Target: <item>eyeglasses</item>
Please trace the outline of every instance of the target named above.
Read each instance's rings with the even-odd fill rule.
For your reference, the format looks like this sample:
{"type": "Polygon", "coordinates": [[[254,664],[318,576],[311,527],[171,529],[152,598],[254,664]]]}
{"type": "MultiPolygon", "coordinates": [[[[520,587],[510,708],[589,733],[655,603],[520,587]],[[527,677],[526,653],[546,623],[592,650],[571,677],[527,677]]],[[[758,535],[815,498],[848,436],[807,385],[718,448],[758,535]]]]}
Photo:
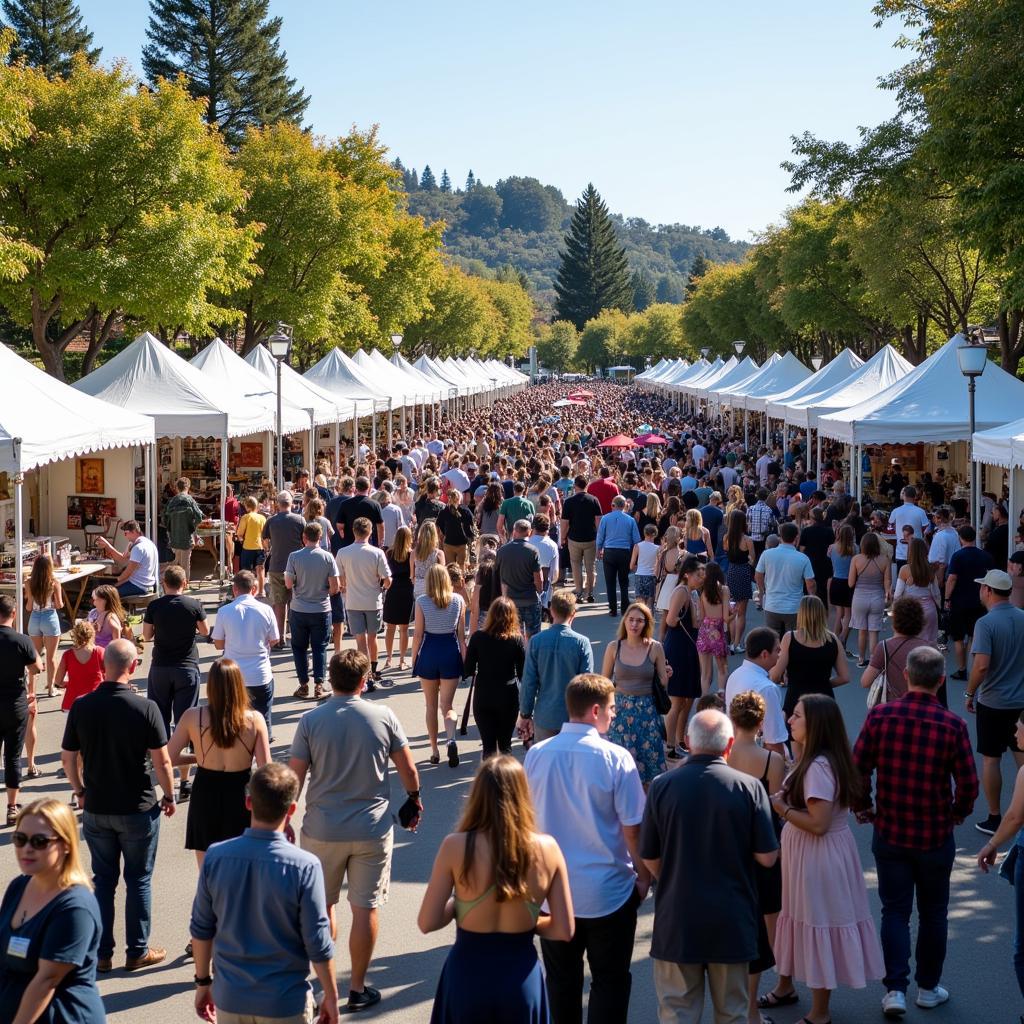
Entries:
{"type": "Polygon", "coordinates": [[[60,837],[56,836],[50,836],[43,834],[35,834],[30,836],[25,833],[20,831],[16,831],[12,835],[11,839],[14,846],[20,849],[27,845],[36,850],[41,850],[45,849],[52,843],[61,842],[60,837]]]}

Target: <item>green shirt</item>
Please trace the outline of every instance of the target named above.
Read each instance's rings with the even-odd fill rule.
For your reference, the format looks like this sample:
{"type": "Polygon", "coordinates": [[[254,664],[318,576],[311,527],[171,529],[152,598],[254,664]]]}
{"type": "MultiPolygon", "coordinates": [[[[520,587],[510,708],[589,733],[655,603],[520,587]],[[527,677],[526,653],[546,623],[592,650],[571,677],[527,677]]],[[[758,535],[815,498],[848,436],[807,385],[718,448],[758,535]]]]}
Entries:
{"type": "Polygon", "coordinates": [[[170,546],[175,549],[184,550],[192,547],[192,535],[204,515],[193,497],[186,493],[179,493],[170,499],[165,506],[163,517],[164,524],[168,530],[170,546]]]}
{"type": "Polygon", "coordinates": [[[499,514],[504,517],[506,529],[510,531],[516,521],[523,519],[531,521],[536,513],[536,510],[530,501],[521,496],[514,496],[503,501],[499,509],[499,514]]]}

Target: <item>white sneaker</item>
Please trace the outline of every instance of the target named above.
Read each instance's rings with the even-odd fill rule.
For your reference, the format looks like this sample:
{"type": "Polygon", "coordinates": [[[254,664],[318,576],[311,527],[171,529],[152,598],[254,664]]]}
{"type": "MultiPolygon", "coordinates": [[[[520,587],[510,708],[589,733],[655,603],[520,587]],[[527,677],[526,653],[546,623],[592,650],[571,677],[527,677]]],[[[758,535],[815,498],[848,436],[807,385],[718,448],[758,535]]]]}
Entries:
{"type": "Polygon", "coordinates": [[[882,1007],[883,1015],[889,1018],[902,1018],[906,1012],[906,997],[904,992],[893,990],[888,992],[882,1000],[882,1007]]]}
{"type": "Polygon", "coordinates": [[[919,989],[916,1000],[916,1006],[923,1008],[934,1008],[949,1001],[949,992],[941,986],[937,986],[933,989],[919,989]]]}

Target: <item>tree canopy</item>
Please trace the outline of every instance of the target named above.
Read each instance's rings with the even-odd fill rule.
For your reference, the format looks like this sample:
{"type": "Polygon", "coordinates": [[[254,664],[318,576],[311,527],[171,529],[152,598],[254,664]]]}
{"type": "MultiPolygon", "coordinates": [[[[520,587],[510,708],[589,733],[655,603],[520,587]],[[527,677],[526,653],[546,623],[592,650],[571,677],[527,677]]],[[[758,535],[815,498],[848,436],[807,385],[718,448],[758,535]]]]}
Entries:
{"type": "Polygon", "coordinates": [[[37,67],[49,76],[70,74],[75,56],[80,54],[91,64],[97,63],[101,50],[92,46],[93,35],[84,24],[80,10],[73,0],[2,0],[3,17],[17,37],[10,51],[10,60],[24,59],[30,66],[37,67]]]}

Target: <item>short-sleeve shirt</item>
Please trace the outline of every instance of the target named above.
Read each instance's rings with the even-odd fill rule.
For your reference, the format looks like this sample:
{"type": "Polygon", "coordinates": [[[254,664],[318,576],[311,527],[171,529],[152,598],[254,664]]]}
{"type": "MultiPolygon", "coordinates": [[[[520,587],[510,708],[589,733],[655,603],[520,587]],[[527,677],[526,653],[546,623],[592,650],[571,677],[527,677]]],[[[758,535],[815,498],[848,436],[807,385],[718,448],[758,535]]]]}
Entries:
{"type": "Polygon", "coordinates": [[[104,681],[96,690],[77,699],[69,711],[62,744],[63,751],[82,753],[87,807],[92,814],[128,815],[149,811],[156,803],[153,774],[147,756],[149,751],[166,746],[167,738],[161,714],[156,704],[115,682],[104,681]]]}
{"type": "Polygon", "coordinates": [[[314,839],[326,842],[344,842],[379,839],[390,833],[388,765],[389,757],[409,744],[397,717],[390,708],[349,695],[334,694],[327,702],[300,717],[290,755],[310,765],[310,779],[302,830],[314,839]]]}
{"type": "Polygon", "coordinates": [[[905,525],[910,525],[913,529],[915,538],[923,539],[924,531],[931,526],[927,515],[919,506],[906,502],[890,511],[889,522],[895,529],[897,539],[896,543],[895,558],[900,561],[904,561],[908,558],[907,545],[902,539],[902,530],[905,525]]]}
{"type": "Polygon", "coordinates": [[[730,768],[721,757],[694,754],[680,768],[657,777],[650,786],[640,835],[640,852],[643,859],[661,861],[656,898],[651,956],[672,963],[745,963],[756,959],[758,948],[758,897],[754,853],[770,853],[778,848],[766,792],[758,780],[730,768]]]}
{"type": "Polygon", "coordinates": [[[19,699],[27,699],[26,680],[26,667],[36,663],[37,654],[29,637],[8,626],[0,626],[0,701],[11,703],[19,699]]]}
{"type": "Polygon", "coordinates": [[[198,667],[198,653],[195,640],[197,624],[206,620],[206,613],[200,601],[187,595],[177,594],[168,594],[152,602],[145,611],[144,622],[154,627],[153,666],[166,666],[198,667]]]}
{"type": "Polygon", "coordinates": [[[528,602],[537,600],[537,591],[534,574],[541,571],[540,559],[536,549],[526,544],[525,540],[514,540],[500,547],[495,564],[495,570],[502,585],[507,588],[507,596],[513,601],[528,602]]]}
{"type": "Polygon", "coordinates": [[[385,554],[381,549],[367,543],[357,543],[341,549],[337,556],[337,565],[345,579],[345,604],[352,611],[372,611],[381,609],[383,600],[381,581],[392,576],[385,554]]]}
{"type": "Polygon", "coordinates": [[[953,553],[948,566],[948,575],[955,575],[956,579],[950,595],[950,608],[960,610],[981,609],[980,588],[974,581],[984,576],[995,564],[990,554],[974,545],[962,547],[953,553]]]}
{"type": "Polygon", "coordinates": [[[146,537],[141,536],[134,541],[129,550],[129,561],[139,564],[127,581],[146,591],[154,589],[156,585],[159,561],[159,554],[156,545],[146,537]]]}
{"type": "Polygon", "coordinates": [[[609,478],[601,478],[590,483],[586,491],[597,499],[603,515],[609,513],[612,508],[612,500],[620,493],[618,485],[609,478]]]}
{"type": "Polygon", "coordinates": [[[376,526],[383,523],[383,519],[380,505],[367,496],[357,494],[342,504],[338,512],[337,522],[344,527],[344,533],[339,542],[339,548],[344,548],[354,543],[355,539],[353,525],[356,519],[361,517],[369,519],[374,528],[370,535],[371,542],[376,540],[376,526]]]}
{"type": "Polygon", "coordinates": [[[279,632],[273,610],[267,605],[256,600],[252,595],[246,594],[239,597],[218,611],[211,633],[212,639],[224,642],[223,657],[233,659],[241,669],[246,686],[270,685],[273,681],[269,652],[271,643],[279,639],[279,632]]]}
{"type": "Polygon", "coordinates": [[[907,684],[904,675],[907,659],[912,651],[923,646],[930,646],[927,641],[919,637],[892,636],[881,643],[876,644],[868,664],[880,674],[887,665],[887,681],[885,695],[887,701],[902,697],[907,691],[907,684]]]}
{"type": "Polygon", "coordinates": [[[813,568],[807,556],[791,545],[781,544],[777,548],[765,550],[757,563],[756,572],[764,574],[765,586],[763,605],[765,611],[780,615],[797,613],[804,591],[804,580],[814,580],[813,568]]]}
{"type": "Polygon", "coordinates": [[[523,496],[515,495],[504,500],[499,507],[499,515],[504,517],[506,529],[510,530],[515,523],[520,520],[532,520],[535,510],[531,502],[523,496]]]}
{"type": "Polygon", "coordinates": [[[946,527],[936,531],[933,535],[929,550],[928,559],[930,563],[947,566],[955,553],[961,548],[960,540],[956,531],[951,527],[946,527]]]}
{"type": "Polygon", "coordinates": [[[241,519],[236,530],[236,538],[241,541],[244,550],[257,551],[261,549],[261,542],[263,530],[267,518],[258,512],[247,512],[241,519]]]}
{"type": "Polygon", "coordinates": [[[563,505],[562,516],[568,523],[568,540],[578,543],[589,543],[596,540],[597,530],[594,520],[602,515],[601,505],[593,495],[585,492],[579,492],[566,499],[563,505]]]}
{"type": "Polygon", "coordinates": [[[37,972],[41,959],[71,966],[56,988],[51,1002],[39,1021],[59,1021],[63,1024],[94,1024],[105,1019],[103,1006],[96,984],[96,968],[101,931],[101,921],[97,902],[92,892],[84,885],[76,884],[65,889],[19,927],[14,927],[13,916],[30,877],[22,874],[11,882],[0,905],[0,1006],[5,1020],[12,1020],[27,988],[37,972]],[[20,948],[25,955],[14,955],[13,950],[20,948]]]}
{"type": "Polygon", "coordinates": [[[284,573],[289,554],[303,547],[303,531],[306,524],[302,516],[291,512],[278,512],[266,520],[262,532],[262,539],[270,541],[270,551],[267,563],[267,572],[284,573]]]}
{"type": "Polygon", "coordinates": [[[305,547],[290,554],[285,567],[285,576],[293,581],[291,607],[294,612],[317,614],[330,612],[330,580],[340,576],[333,555],[320,547],[305,547]]]}
{"type": "Polygon", "coordinates": [[[972,654],[989,655],[989,668],[977,692],[977,701],[989,708],[1007,710],[1024,710],[1024,611],[1013,607],[1009,602],[1002,602],[993,606],[975,625],[972,654]]]}

